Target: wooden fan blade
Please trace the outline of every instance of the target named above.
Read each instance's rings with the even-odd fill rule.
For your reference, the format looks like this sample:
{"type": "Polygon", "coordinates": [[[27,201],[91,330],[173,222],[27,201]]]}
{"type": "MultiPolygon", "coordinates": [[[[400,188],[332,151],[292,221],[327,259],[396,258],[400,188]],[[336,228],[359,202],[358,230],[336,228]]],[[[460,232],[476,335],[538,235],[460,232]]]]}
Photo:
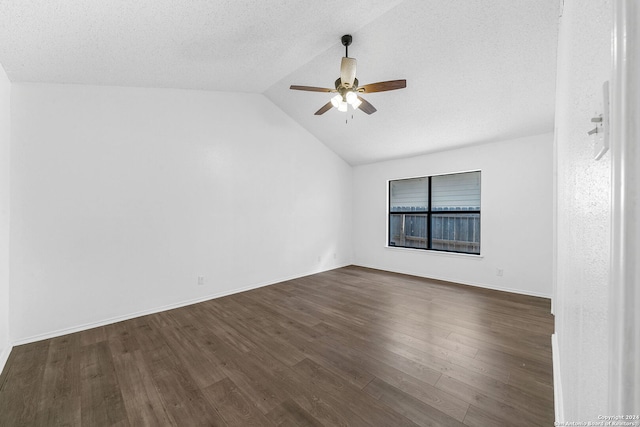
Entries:
{"type": "Polygon", "coordinates": [[[295,90],[307,91],[318,92],[336,92],[336,90],[334,89],[316,87],[308,86],[292,85],[291,84],[290,89],[295,90]]]}
{"type": "Polygon", "coordinates": [[[377,111],[377,110],[374,106],[364,99],[358,95],[358,99],[362,102],[361,103],[358,108],[364,112],[369,115],[377,111]]]}
{"type": "Polygon", "coordinates": [[[329,102],[326,104],[313,114],[317,115],[321,115],[323,114],[332,108],[332,106],[333,106],[331,102],[329,102]]]}
{"type": "Polygon", "coordinates": [[[406,87],[406,80],[402,79],[403,80],[396,80],[380,82],[365,85],[358,87],[358,92],[366,93],[370,93],[386,91],[392,90],[401,89],[406,87]]]}

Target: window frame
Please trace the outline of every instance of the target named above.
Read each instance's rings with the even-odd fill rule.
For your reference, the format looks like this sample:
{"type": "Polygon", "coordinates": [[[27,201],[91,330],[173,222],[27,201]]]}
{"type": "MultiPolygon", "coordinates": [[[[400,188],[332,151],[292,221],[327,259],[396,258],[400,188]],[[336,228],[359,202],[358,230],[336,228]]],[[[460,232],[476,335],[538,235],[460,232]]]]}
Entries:
{"type": "Polygon", "coordinates": [[[388,180],[387,185],[387,231],[386,244],[388,248],[410,249],[435,252],[476,256],[482,256],[482,170],[470,170],[458,172],[429,175],[392,179],[388,180]],[[465,210],[443,211],[432,209],[432,178],[442,176],[457,175],[475,172],[480,173],[480,210],[465,210]],[[444,213],[452,215],[450,216],[477,214],[480,227],[480,234],[478,242],[478,252],[473,252],[454,250],[432,248],[432,219],[433,215],[441,215],[444,213]],[[415,179],[420,179],[423,178],[428,178],[428,190],[427,211],[391,211],[391,190],[392,182],[415,179]],[[399,246],[391,243],[391,221],[392,215],[424,215],[427,219],[426,227],[427,231],[426,242],[428,247],[424,248],[407,246],[399,246]]]}

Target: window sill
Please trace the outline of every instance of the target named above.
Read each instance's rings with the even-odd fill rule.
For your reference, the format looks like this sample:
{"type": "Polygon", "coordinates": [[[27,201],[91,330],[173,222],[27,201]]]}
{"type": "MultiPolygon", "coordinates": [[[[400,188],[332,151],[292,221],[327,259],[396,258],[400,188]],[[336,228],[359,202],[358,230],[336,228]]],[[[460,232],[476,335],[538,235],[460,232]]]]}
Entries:
{"type": "Polygon", "coordinates": [[[439,256],[454,257],[464,257],[478,260],[484,258],[484,255],[480,254],[469,254],[465,253],[451,252],[432,250],[413,248],[409,248],[393,246],[385,245],[385,249],[389,250],[398,251],[423,252],[421,253],[431,254],[439,256]]]}

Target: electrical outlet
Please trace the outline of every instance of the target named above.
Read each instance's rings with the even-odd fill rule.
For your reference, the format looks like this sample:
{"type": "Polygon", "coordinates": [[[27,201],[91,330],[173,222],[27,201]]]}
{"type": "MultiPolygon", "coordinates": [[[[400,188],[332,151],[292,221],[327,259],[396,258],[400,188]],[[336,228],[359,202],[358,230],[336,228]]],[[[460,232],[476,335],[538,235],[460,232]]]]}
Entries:
{"type": "Polygon", "coordinates": [[[205,282],[204,276],[198,276],[197,281],[198,286],[203,286],[204,284],[204,280],[205,282]]]}
{"type": "Polygon", "coordinates": [[[504,270],[499,268],[497,269],[496,270],[496,275],[502,277],[503,275],[504,270]]]}

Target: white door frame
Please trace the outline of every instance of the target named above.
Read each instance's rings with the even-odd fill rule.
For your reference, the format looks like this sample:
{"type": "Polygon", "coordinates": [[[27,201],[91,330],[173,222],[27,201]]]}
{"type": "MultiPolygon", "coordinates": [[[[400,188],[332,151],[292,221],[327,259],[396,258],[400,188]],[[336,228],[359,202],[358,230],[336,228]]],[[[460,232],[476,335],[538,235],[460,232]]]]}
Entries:
{"type": "Polygon", "coordinates": [[[610,339],[609,346],[609,415],[640,415],[640,27],[640,2],[636,0],[614,0],[612,37],[613,65],[611,80],[611,142],[612,176],[611,271],[610,277],[609,326],[610,339]]]}

